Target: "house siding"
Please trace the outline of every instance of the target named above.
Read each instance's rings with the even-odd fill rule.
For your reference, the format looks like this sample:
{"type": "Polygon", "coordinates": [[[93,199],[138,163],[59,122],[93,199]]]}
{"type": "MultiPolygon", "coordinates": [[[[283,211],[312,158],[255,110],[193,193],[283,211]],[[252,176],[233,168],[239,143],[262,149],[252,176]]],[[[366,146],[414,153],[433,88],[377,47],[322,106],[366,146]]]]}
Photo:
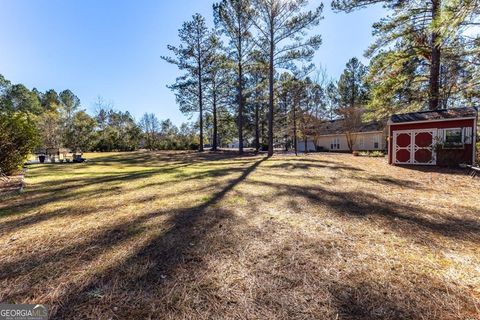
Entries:
{"type": "MultiPolygon", "coordinates": [[[[355,143],[352,150],[361,151],[386,150],[386,140],[384,134],[381,132],[364,132],[360,133],[355,133],[355,143]],[[374,145],[375,140],[373,139],[378,139],[379,144],[377,149],[374,145]],[[363,146],[361,142],[363,138],[363,146]]],[[[325,150],[341,152],[345,152],[349,151],[346,135],[343,132],[342,134],[328,135],[322,135],[317,138],[317,146],[325,150]],[[340,149],[331,150],[331,145],[334,138],[338,138],[340,143],[340,149]]]]}
{"type": "MultiPolygon", "coordinates": [[[[305,152],[305,144],[304,140],[298,140],[297,143],[297,151],[300,152],[305,152]]],[[[307,141],[307,146],[308,152],[314,152],[316,151],[316,147],[314,143],[314,141],[310,140],[307,141]]]]}

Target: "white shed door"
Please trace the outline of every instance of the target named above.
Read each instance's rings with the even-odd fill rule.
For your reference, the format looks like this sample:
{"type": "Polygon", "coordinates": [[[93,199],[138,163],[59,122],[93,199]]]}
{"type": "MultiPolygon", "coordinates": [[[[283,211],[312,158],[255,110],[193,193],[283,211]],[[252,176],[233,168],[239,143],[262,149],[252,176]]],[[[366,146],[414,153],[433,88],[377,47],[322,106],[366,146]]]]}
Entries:
{"type": "Polygon", "coordinates": [[[436,154],[434,146],[434,143],[437,131],[436,129],[419,129],[417,130],[410,130],[394,131],[393,140],[393,159],[395,164],[404,164],[427,165],[436,165],[436,154]]]}

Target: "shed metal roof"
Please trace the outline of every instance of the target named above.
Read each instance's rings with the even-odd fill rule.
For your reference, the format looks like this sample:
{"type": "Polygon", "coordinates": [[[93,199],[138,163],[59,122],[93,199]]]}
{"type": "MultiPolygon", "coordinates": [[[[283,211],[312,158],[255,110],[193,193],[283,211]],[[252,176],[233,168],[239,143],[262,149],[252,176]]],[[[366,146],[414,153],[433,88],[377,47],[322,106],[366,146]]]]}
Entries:
{"type": "Polygon", "coordinates": [[[463,118],[475,118],[477,115],[477,109],[473,107],[466,107],[462,108],[458,108],[444,109],[429,111],[414,112],[410,113],[392,115],[390,119],[390,123],[402,123],[411,122],[426,121],[443,120],[463,118]]]}

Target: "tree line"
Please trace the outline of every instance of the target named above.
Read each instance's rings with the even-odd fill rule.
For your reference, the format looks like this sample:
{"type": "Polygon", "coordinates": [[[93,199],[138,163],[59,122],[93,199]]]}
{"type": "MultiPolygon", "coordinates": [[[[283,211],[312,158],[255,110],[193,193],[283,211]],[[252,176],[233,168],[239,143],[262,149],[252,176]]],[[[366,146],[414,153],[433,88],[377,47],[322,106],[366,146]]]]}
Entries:
{"type": "Polygon", "coordinates": [[[99,98],[95,105],[95,115],[91,116],[82,108],[80,100],[71,90],[65,90],[58,93],[52,89],[42,93],[35,88],[31,90],[22,84],[13,84],[0,74],[0,172],[10,174],[20,167],[35,149],[62,148],[67,148],[74,152],[99,151],[105,152],[112,151],[132,151],[140,148],[161,149],[193,149],[198,147],[198,139],[195,126],[187,123],[178,128],[169,120],[162,121],[157,132],[156,126],[159,122],[154,115],[146,115],[138,124],[128,111],[124,112],[115,110],[112,105],[99,98]],[[145,118],[153,119],[155,138],[152,144],[152,131],[146,125],[145,118]]]}
{"type": "Polygon", "coordinates": [[[322,18],[323,3],[310,10],[307,0],[222,0],[212,6],[214,27],[209,29],[204,16],[196,14],[179,29],[179,46],[167,46],[172,55],[161,58],[177,66],[182,73],[169,88],[173,90],[182,113],[199,115],[198,127],[200,139],[199,150],[203,151],[204,142],[208,141],[214,151],[218,148],[219,131],[225,123],[221,120],[225,113],[229,114],[227,126],[234,120],[237,130],[238,151],[242,153],[246,142],[257,150],[266,149],[271,156],[275,147],[296,147],[298,139],[306,141],[322,121],[337,118],[346,119],[346,131],[353,131],[363,119],[384,119],[394,113],[475,105],[479,99],[479,68],[478,51],[480,40],[475,30],[480,7],[479,1],[433,0],[424,1],[348,0],[334,0],[331,5],[335,12],[350,12],[375,4],[382,4],[389,14],[373,25],[374,42],[364,54],[371,61],[367,67],[354,57],[347,63],[345,71],[338,81],[329,79],[312,64],[314,54],[321,44],[321,37],[315,30],[322,18]],[[210,119],[214,131],[205,138],[206,118],[210,119]]]}

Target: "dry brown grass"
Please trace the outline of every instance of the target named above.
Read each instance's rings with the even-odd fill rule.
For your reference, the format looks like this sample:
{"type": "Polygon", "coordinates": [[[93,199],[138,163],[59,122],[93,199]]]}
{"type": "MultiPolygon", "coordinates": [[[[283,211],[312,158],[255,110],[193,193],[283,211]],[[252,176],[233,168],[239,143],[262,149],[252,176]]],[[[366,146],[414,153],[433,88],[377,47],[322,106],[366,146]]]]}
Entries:
{"type": "Polygon", "coordinates": [[[0,197],[0,302],[48,304],[54,319],[180,319],[185,318],[210,319],[480,319],[480,179],[472,180],[459,171],[403,168],[389,166],[381,159],[332,154],[298,156],[279,155],[270,159],[249,155],[241,157],[225,154],[166,153],[91,154],[91,162],[83,164],[34,165],[28,172],[24,193],[0,197]]]}

